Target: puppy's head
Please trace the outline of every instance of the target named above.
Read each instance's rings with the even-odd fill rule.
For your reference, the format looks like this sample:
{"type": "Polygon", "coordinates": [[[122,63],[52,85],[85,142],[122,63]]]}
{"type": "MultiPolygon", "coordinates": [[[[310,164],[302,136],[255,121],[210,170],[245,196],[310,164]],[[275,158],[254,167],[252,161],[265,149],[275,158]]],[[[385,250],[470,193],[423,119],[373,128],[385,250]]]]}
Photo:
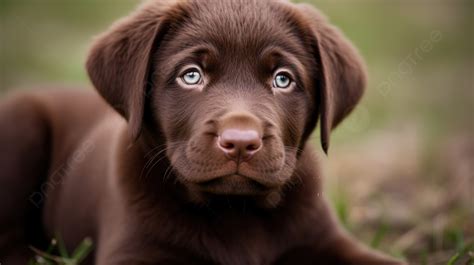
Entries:
{"type": "Polygon", "coordinates": [[[199,197],[207,194],[218,195],[264,196],[277,193],[291,180],[300,152],[319,119],[321,123],[321,140],[324,151],[328,149],[330,132],[355,106],[362,94],[365,83],[364,66],[352,45],[313,8],[275,0],[166,1],[154,0],[147,3],[99,37],[92,49],[86,65],[92,81],[102,96],[127,120],[132,134],[136,139],[144,129],[159,139],[165,139],[166,153],[178,178],[193,195],[199,197]]]}

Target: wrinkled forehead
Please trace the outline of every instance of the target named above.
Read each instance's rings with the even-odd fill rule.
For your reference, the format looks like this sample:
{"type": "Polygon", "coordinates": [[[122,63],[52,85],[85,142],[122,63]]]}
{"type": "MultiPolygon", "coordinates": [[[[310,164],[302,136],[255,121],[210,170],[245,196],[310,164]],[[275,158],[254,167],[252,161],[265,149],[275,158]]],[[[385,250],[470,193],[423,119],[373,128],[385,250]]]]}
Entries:
{"type": "Polygon", "coordinates": [[[211,45],[217,48],[221,55],[227,55],[255,57],[262,53],[268,47],[278,47],[296,55],[304,56],[303,52],[304,48],[301,38],[302,33],[298,29],[297,24],[288,6],[277,0],[190,0],[186,5],[187,12],[176,30],[173,43],[178,44],[175,48],[183,49],[199,45],[211,45]]]}

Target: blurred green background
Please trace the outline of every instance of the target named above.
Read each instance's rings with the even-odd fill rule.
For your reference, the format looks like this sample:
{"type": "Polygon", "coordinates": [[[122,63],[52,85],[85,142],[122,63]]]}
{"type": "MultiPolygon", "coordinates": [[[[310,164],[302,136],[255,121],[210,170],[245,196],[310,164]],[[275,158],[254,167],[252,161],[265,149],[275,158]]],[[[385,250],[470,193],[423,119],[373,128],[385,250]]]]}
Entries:
{"type": "MultiPolygon", "coordinates": [[[[329,156],[324,158],[327,192],[344,224],[358,237],[375,247],[410,260],[415,264],[448,264],[466,264],[473,251],[469,244],[474,239],[474,118],[474,1],[448,0],[386,0],[312,0],[335,24],[341,28],[360,50],[368,65],[370,80],[368,91],[363,101],[347,121],[334,132],[329,156]]],[[[19,89],[32,89],[44,84],[76,85],[90,87],[83,65],[88,48],[93,36],[103,31],[115,20],[129,13],[140,2],[135,0],[0,0],[0,94],[19,89]]],[[[318,146],[317,133],[313,140],[318,146]]]]}

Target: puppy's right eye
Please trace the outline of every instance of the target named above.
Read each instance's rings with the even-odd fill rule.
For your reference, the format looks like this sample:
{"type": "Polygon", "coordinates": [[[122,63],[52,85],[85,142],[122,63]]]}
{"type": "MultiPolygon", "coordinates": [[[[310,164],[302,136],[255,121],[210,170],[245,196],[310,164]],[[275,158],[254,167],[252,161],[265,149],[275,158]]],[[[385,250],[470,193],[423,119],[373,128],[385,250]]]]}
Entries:
{"type": "Polygon", "coordinates": [[[191,69],[184,73],[182,77],[181,77],[184,83],[188,85],[196,85],[200,83],[201,81],[201,76],[200,72],[196,69],[191,69]]]}
{"type": "Polygon", "coordinates": [[[191,89],[202,89],[204,82],[204,80],[203,75],[201,70],[198,66],[194,65],[192,65],[188,67],[183,71],[181,73],[177,79],[178,83],[184,88],[191,89]]]}

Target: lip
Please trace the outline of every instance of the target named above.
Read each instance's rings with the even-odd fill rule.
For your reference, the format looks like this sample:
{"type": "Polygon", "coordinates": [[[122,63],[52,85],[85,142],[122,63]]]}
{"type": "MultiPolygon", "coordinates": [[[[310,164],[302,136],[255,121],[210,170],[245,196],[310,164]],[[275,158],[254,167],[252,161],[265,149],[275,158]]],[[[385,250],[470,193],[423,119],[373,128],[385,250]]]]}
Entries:
{"type": "Polygon", "coordinates": [[[233,195],[252,196],[264,194],[268,193],[270,189],[264,185],[252,179],[247,177],[240,174],[232,174],[221,177],[215,178],[211,180],[199,183],[198,186],[201,191],[218,195],[233,195]]]}

